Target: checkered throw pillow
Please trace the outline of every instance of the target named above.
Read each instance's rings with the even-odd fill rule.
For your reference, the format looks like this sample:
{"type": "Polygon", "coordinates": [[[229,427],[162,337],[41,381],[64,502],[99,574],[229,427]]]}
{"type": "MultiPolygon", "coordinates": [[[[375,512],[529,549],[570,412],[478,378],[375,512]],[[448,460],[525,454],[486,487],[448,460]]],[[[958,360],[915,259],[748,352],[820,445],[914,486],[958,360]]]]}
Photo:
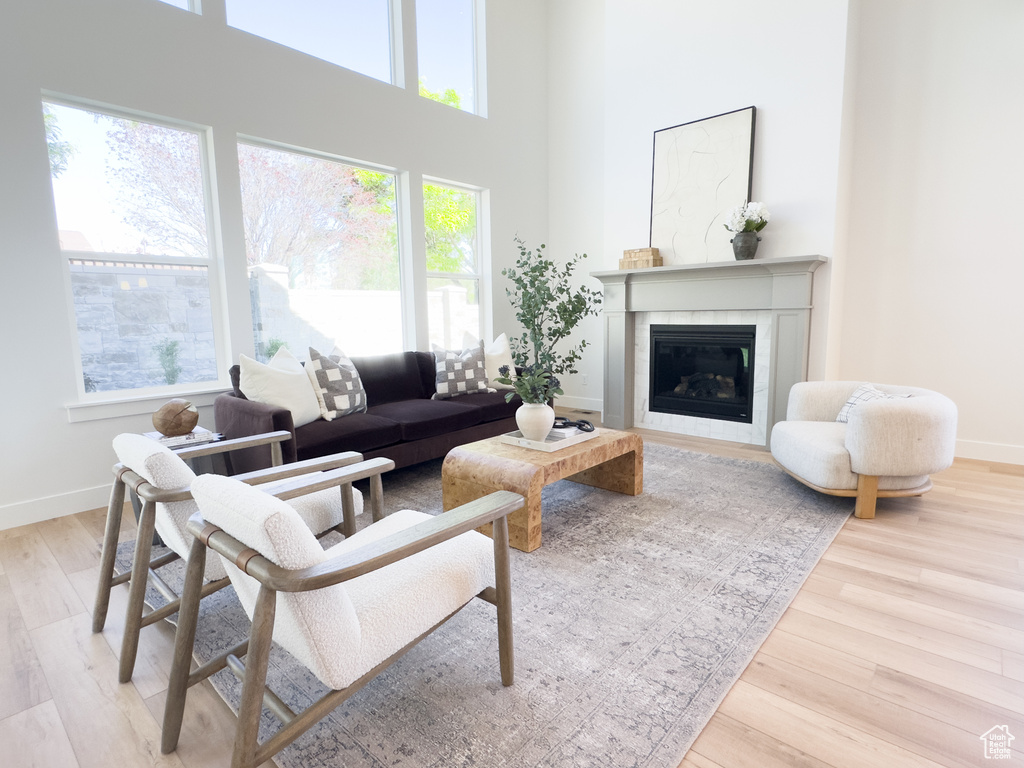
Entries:
{"type": "Polygon", "coordinates": [[[496,391],[488,387],[486,373],[484,348],[482,342],[476,346],[468,348],[461,352],[449,350],[433,345],[436,375],[436,392],[432,395],[432,399],[446,399],[467,394],[496,391]]]}
{"type": "Polygon", "coordinates": [[[324,356],[313,348],[309,348],[310,362],[306,364],[306,369],[318,399],[322,417],[328,421],[338,417],[367,410],[366,394],[357,370],[349,358],[336,348],[331,356],[324,356]]]}
{"type": "Polygon", "coordinates": [[[848,423],[850,414],[853,408],[861,403],[881,399],[900,399],[910,397],[910,394],[895,395],[883,393],[872,385],[867,383],[859,386],[853,393],[844,405],[837,416],[836,421],[840,423],[848,423]]]}

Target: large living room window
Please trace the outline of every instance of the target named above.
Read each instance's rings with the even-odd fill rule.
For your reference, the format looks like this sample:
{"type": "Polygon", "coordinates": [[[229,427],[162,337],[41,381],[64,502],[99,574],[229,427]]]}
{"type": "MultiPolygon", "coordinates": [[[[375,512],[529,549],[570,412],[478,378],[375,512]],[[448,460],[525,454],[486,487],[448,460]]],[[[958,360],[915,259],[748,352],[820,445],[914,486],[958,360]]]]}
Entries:
{"type": "Polygon", "coordinates": [[[198,13],[199,11],[199,0],[160,0],[160,2],[180,8],[184,10],[191,11],[198,13]]]}
{"type": "Polygon", "coordinates": [[[273,0],[226,0],[227,23],[233,27],[332,63],[388,83],[392,83],[391,12],[389,0],[334,0],[330,2],[315,0],[290,0],[286,3],[273,0]]]}
{"type": "Polygon", "coordinates": [[[401,302],[395,174],[350,165],[334,159],[240,142],[238,148],[244,224],[256,355],[266,361],[282,344],[302,360],[311,346],[327,355],[336,343],[349,355],[379,354],[403,350],[401,302]]]}
{"type": "Polygon", "coordinates": [[[480,225],[478,212],[481,194],[477,191],[429,181],[423,185],[426,250],[427,295],[430,343],[449,349],[461,348],[463,336],[467,333],[478,339],[482,336],[480,225]]]}
{"type": "Polygon", "coordinates": [[[481,0],[416,0],[417,42],[420,95],[469,112],[481,113],[482,100],[478,92],[477,61],[477,40],[478,2],[482,11],[481,0]]]}
{"type": "Polygon", "coordinates": [[[76,330],[80,393],[167,391],[218,379],[217,336],[211,299],[217,271],[210,248],[204,133],[200,130],[167,125],[46,100],[43,110],[60,244],[67,265],[76,330]]]}

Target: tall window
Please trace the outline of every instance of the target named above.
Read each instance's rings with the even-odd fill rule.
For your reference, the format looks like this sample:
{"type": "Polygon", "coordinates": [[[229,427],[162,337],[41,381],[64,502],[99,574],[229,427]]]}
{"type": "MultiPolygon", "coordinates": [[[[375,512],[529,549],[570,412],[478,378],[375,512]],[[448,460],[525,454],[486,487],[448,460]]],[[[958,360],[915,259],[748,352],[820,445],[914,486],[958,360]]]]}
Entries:
{"type": "Polygon", "coordinates": [[[218,376],[210,282],[213,262],[209,246],[203,135],[199,132],[44,101],[43,110],[61,249],[68,264],[76,324],[82,389],[84,393],[163,388],[178,384],[216,381],[218,376]]]}
{"type": "Polygon", "coordinates": [[[239,145],[240,173],[256,354],[266,360],[282,345],[302,360],[311,346],[328,355],[336,343],[349,355],[379,354],[402,349],[402,305],[400,289],[395,175],[322,158],[243,143],[239,145]]]}
{"type": "Polygon", "coordinates": [[[198,12],[197,4],[197,0],[171,0],[159,0],[162,2],[186,10],[190,10],[198,12]]]}
{"type": "Polygon", "coordinates": [[[388,83],[392,83],[391,16],[389,0],[333,0],[329,3],[318,0],[290,0],[286,3],[279,0],[226,0],[227,23],[231,26],[310,55],[388,83]]]}
{"type": "Polygon", "coordinates": [[[465,333],[481,339],[481,298],[478,207],[479,192],[435,183],[425,183],[423,189],[425,220],[429,329],[430,343],[449,349],[460,348],[465,333]]]}
{"type": "Polygon", "coordinates": [[[416,0],[418,61],[420,95],[469,112],[477,112],[476,65],[475,0],[416,0]]]}

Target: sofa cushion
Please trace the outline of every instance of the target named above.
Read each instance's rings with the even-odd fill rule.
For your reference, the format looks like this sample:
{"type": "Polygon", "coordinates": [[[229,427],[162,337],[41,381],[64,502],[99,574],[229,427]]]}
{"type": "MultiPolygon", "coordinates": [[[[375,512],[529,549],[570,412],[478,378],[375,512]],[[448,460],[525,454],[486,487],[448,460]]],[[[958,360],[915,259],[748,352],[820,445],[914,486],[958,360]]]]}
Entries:
{"type": "Polygon", "coordinates": [[[424,391],[420,375],[416,352],[403,352],[378,356],[352,358],[352,362],[358,371],[367,396],[367,406],[372,407],[384,403],[419,398],[429,398],[433,390],[424,391]]]}
{"type": "Polygon", "coordinates": [[[459,404],[476,409],[479,413],[479,421],[483,423],[513,417],[516,411],[522,402],[518,395],[514,395],[511,402],[505,401],[506,392],[497,392],[493,393],[481,393],[468,397],[464,397],[454,401],[459,404]]]}
{"type": "Polygon", "coordinates": [[[338,417],[366,411],[366,393],[357,370],[349,358],[337,347],[329,357],[310,347],[308,351],[310,359],[305,368],[318,400],[322,417],[326,420],[330,421],[338,417]]]}
{"type": "Polygon", "coordinates": [[[481,410],[447,400],[412,399],[404,401],[388,403],[372,407],[368,413],[396,422],[400,425],[402,441],[410,441],[433,437],[472,426],[481,421],[481,410]]]}
{"type": "Polygon", "coordinates": [[[323,456],[342,451],[351,451],[364,452],[396,443],[402,440],[401,428],[395,421],[367,413],[354,413],[329,422],[321,419],[296,429],[297,459],[302,460],[323,456]]]}
{"type": "Polygon", "coordinates": [[[435,360],[433,352],[415,351],[414,354],[419,370],[422,390],[424,393],[424,397],[430,398],[436,390],[436,373],[435,360]]]}
{"type": "Polygon", "coordinates": [[[446,399],[474,393],[495,391],[488,386],[485,363],[485,355],[482,342],[477,342],[475,346],[469,347],[460,352],[446,349],[433,345],[435,359],[436,375],[436,392],[431,396],[435,399],[446,399]]]}

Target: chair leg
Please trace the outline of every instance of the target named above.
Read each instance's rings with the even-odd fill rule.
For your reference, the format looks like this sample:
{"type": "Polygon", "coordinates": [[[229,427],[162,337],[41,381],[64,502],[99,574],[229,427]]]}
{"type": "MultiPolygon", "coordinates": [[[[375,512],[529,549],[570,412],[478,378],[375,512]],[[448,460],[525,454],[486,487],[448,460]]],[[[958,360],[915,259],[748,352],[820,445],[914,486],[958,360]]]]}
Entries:
{"type": "Polygon", "coordinates": [[[370,495],[372,522],[378,522],[383,519],[384,515],[383,506],[383,489],[381,476],[377,474],[370,477],[370,495]]]}
{"type": "Polygon", "coordinates": [[[182,723],[189,678],[206,562],[206,545],[195,538],[190,551],[179,609],[178,625],[176,630],[173,660],[169,677],[162,731],[161,750],[165,755],[176,749],[182,723]]]}
{"type": "Polygon", "coordinates": [[[93,612],[92,632],[101,632],[105,624],[114,574],[114,569],[125,495],[125,486],[122,480],[117,478],[112,488],[107,514],[102,552],[98,587],[93,612]]]}
{"type": "Polygon", "coordinates": [[[263,703],[276,608],[276,591],[261,586],[254,609],[249,645],[245,665],[245,675],[239,708],[237,729],[232,760],[232,768],[255,768],[260,719],[263,703]]]}
{"type": "Polygon", "coordinates": [[[131,680],[137,653],[139,636],[144,608],[144,598],[147,585],[155,523],[155,503],[147,501],[143,506],[138,525],[135,551],[130,581],[129,595],[119,665],[119,682],[125,683],[131,680]]]}
{"type": "Polygon", "coordinates": [[[502,517],[494,521],[492,529],[495,565],[495,583],[500,667],[502,683],[505,687],[514,683],[514,659],[510,566],[507,517],[502,517]]]}
{"type": "Polygon", "coordinates": [[[879,478],[879,476],[862,475],[858,475],[858,483],[855,510],[855,517],[862,519],[873,519],[875,515],[879,478]]]}
{"type": "Polygon", "coordinates": [[[343,517],[342,532],[346,538],[353,536],[356,532],[355,506],[353,496],[354,490],[351,483],[345,483],[340,486],[340,490],[343,510],[343,517]]]}

